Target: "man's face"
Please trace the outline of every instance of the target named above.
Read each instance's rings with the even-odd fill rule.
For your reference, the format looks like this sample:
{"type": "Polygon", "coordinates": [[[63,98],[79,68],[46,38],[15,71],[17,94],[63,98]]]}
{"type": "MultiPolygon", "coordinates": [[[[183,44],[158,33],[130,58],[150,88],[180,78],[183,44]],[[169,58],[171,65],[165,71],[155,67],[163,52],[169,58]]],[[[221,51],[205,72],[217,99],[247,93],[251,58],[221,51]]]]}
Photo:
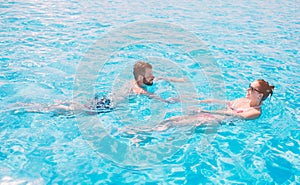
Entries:
{"type": "Polygon", "coordinates": [[[143,81],[144,84],[149,86],[153,85],[153,81],[155,77],[153,76],[152,69],[146,69],[145,74],[143,81]]]}

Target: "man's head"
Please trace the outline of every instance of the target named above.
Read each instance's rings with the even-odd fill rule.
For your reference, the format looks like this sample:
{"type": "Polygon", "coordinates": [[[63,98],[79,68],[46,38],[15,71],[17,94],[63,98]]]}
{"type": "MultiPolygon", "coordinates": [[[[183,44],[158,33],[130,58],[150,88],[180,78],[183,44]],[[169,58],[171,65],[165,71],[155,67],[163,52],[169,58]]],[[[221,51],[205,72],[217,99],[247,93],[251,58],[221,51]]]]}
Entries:
{"type": "Polygon", "coordinates": [[[134,76],[134,77],[136,81],[139,85],[152,85],[153,83],[154,77],[152,73],[152,66],[148,63],[140,61],[138,61],[134,66],[133,72],[134,76]]]}

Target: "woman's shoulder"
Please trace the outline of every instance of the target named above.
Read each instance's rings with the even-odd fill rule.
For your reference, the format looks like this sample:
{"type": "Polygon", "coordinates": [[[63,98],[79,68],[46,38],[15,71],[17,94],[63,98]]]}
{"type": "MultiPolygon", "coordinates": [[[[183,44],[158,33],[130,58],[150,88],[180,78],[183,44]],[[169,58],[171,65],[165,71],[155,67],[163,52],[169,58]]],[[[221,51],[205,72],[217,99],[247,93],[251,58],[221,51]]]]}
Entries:
{"type": "Polygon", "coordinates": [[[247,102],[250,101],[246,98],[240,98],[236,99],[229,101],[230,104],[234,104],[247,102]]]}
{"type": "Polygon", "coordinates": [[[239,99],[235,99],[234,101],[250,101],[246,98],[237,98],[239,99]]]}
{"type": "Polygon", "coordinates": [[[227,101],[227,105],[233,105],[240,102],[243,102],[245,98],[237,98],[239,99],[235,99],[227,101]]]}

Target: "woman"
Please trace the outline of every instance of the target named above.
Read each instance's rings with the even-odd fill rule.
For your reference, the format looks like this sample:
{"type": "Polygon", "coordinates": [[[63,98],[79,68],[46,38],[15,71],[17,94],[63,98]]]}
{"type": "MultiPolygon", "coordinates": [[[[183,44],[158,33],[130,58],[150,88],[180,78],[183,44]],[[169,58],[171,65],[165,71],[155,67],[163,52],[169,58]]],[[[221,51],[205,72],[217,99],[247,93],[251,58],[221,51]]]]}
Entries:
{"type": "Polygon", "coordinates": [[[245,98],[240,98],[232,101],[212,100],[201,100],[200,103],[217,103],[226,104],[227,108],[223,110],[209,111],[201,111],[197,114],[193,115],[172,117],[165,121],[159,124],[154,130],[164,130],[172,126],[178,125],[182,125],[191,124],[195,123],[196,126],[207,123],[212,123],[219,122],[226,117],[237,117],[243,119],[254,119],[258,118],[261,114],[261,108],[263,101],[273,94],[274,86],[269,84],[269,83],[262,79],[258,79],[251,83],[250,84],[245,98]]]}

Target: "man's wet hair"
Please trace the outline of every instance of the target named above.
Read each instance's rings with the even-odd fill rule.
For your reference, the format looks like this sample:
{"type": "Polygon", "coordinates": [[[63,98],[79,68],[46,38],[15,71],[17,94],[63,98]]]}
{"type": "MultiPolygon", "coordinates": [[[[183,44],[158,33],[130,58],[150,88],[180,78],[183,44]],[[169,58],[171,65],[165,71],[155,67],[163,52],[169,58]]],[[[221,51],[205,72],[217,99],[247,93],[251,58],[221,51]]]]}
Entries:
{"type": "Polygon", "coordinates": [[[138,80],[139,75],[142,75],[144,78],[146,71],[146,69],[152,69],[152,65],[148,63],[141,61],[139,61],[135,63],[133,71],[134,76],[135,80],[138,80]]]}

